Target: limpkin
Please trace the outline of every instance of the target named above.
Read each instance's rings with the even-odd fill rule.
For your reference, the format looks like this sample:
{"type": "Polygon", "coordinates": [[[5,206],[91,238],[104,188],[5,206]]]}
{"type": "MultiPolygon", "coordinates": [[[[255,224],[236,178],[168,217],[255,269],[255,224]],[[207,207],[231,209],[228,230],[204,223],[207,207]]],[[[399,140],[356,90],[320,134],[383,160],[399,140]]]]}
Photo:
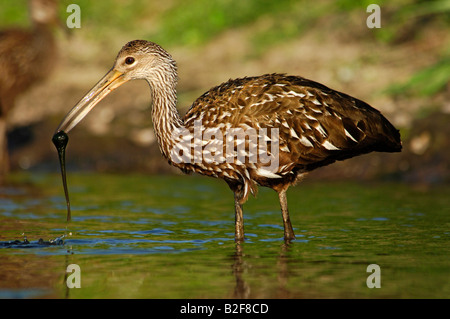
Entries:
{"type": "Polygon", "coordinates": [[[96,104],[112,91],[129,80],[146,79],[151,89],[152,105],[152,120],[161,152],[171,165],[179,168],[186,173],[193,172],[224,179],[234,193],[235,209],[235,238],[237,242],[244,239],[243,206],[250,193],[256,194],[258,185],[272,188],[278,193],[284,226],[284,236],[287,241],[295,238],[289,215],[286,194],[287,188],[301,179],[307,172],[328,164],[372,151],[389,152],[398,152],[402,149],[399,131],[378,111],[362,101],[302,77],[279,74],[269,74],[230,80],[207,91],[194,102],[183,118],[179,116],[176,106],[177,66],[171,55],[157,44],[143,40],[136,40],[128,43],[120,50],[112,68],[73,108],[62,121],[56,132],[68,132],[78,124],[96,104]]]}
{"type": "Polygon", "coordinates": [[[9,160],[6,135],[7,115],[14,106],[16,98],[21,94],[25,92],[33,85],[41,82],[49,76],[50,72],[54,69],[57,53],[57,49],[52,30],[56,25],[61,26],[61,22],[58,18],[58,3],[54,0],[30,0],[29,5],[30,17],[32,24],[32,28],[28,30],[15,28],[4,30],[0,32],[0,181],[7,172],[9,167],[9,160]]]}

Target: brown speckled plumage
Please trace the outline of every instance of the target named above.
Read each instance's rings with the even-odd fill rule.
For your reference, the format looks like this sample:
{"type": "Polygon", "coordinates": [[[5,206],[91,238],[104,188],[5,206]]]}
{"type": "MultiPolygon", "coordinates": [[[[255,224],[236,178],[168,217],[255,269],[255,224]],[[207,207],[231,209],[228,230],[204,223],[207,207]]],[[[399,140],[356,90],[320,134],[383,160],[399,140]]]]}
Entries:
{"type": "Polygon", "coordinates": [[[157,138],[161,151],[170,163],[187,173],[194,172],[205,175],[224,179],[235,193],[236,240],[244,239],[242,205],[251,193],[256,194],[258,185],[269,187],[278,192],[282,211],[285,231],[284,235],[287,240],[293,239],[294,235],[287,207],[286,190],[306,173],[321,166],[373,151],[396,152],[402,150],[399,132],[378,111],[367,104],[346,94],[335,91],[319,83],[297,76],[273,74],[230,80],[209,90],[194,102],[184,117],[180,118],[176,108],[176,95],[177,73],[174,59],[157,44],[137,39],[125,45],[119,53],[113,68],[72,110],[63,121],[58,130],[71,130],[87,113],[79,110],[90,109],[107,94],[96,93],[114,89],[126,81],[141,78],[146,79],[151,88],[153,102],[152,117],[157,138]],[[255,147],[265,144],[268,158],[277,159],[276,166],[270,166],[263,158],[264,152],[255,147]],[[233,130],[240,132],[256,132],[256,135],[232,135],[233,130]],[[245,145],[240,151],[238,145],[245,145]]]}

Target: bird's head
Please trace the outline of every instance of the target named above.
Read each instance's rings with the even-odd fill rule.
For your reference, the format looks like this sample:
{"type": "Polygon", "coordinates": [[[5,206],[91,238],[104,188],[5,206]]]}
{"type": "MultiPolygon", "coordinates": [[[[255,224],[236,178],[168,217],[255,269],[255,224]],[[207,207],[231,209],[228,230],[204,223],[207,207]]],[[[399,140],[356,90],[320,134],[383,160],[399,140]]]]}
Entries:
{"type": "Polygon", "coordinates": [[[123,76],[126,80],[145,79],[151,82],[164,82],[164,78],[159,77],[163,74],[168,75],[176,73],[176,65],[171,55],[160,46],[158,44],[144,40],[133,40],[135,41],[128,42],[118,53],[113,69],[123,74],[123,76]]]}
{"type": "Polygon", "coordinates": [[[57,0],[29,0],[29,8],[30,16],[32,21],[35,26],[43,26],[52,28],[57,27],[64,31],[68,35],[70,35],[70,31],[60,18],[59,15],[59,5],[57,0]]]}
{"type": "Polygon", "coordinates": [[[111,92],[130,80],[143,79],[147,80],[152,88],[160,86],[176,86],[176,64],[172,57],[165,50],[155,43],[143,40],[135,40],[127,43],[119,52],[113,67],[69,112],[58,127],[57,132],[63,131],[67,133],[79,123],[92,109],[99,102],[111,92]]]}
{"type": "Polygon", "coordinates": [[[39,24],[55,24],[59,21],[58,12],[58,2],[55,0],[29,0],[29,9],[32,21],[39,24]]]}

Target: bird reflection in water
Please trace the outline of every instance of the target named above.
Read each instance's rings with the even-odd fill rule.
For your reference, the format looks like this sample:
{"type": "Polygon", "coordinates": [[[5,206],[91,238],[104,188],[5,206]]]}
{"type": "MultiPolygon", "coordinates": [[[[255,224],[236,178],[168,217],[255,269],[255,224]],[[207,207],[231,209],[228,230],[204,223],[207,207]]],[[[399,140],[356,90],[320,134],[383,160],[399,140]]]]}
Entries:
{"type": "MultiPolygon", "coordinates": [[[[235,248],[235,253],[230,257],[233,261],[231,266],[235,281],[235,286],[231,298],[243,299],[256,298],[261,298],[257,292],[252,291],[252,287],[250,285],[245,279],[245,273],[253,267],[252,262],[254,259],[244,253],[244,244],[237,242],[235,248]]],[[[261,296],[264,298],[290,298],[290,291],[286,288],[289,277],[289,271],[288,267],[289,263],[289,259],[288,255],[294,243],[285,242],[280,245],[279,255],[276,258],[277,284],[276,288],[274,290],[270,290],[270,296],[261,296]]],[[[272,263],[273,258],[269,259],[272,263]]]]}

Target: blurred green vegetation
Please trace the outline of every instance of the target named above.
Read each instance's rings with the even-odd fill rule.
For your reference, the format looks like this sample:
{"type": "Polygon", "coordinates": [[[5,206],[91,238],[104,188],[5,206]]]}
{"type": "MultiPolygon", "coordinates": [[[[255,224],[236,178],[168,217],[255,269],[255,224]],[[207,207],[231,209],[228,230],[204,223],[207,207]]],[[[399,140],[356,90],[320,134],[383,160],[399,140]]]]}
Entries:
{"type": "MultiPolygon", "coordinates": [[[[222,33],[231,30],[246,31],[250,33],[249,39],[253,53],[251,55],[256,58],[273,45],[295,39],[312,29],[323,28],[324,34],[331,28],[340,28],[348,34],[358,36],[356,28],[352,28],[351,19],[356,15],[359,21],[364,21],[368,15],[366,9],[368,5],[375,2],[381,7],[382,27],[371,32],[374,41],[393,46],[406,41],[420,39],[424,26],[434,24],[438,28],[450,29],[450,0],[416,0],[380,1],[366,0],[362,1],[344,0],[331,1],[325,0],[310,1],[298,0],[215,0],[195,0],[183,1],[179,0],[159,1],[134,0],[126,1],[121,0],[101,1],[77,0],[63,0],[61,4],[61,17],[67,17],[66,6],[71,3],[77,3],[81,8],[82,29],[86,29],[84,36],[105,43],[115,38],[146,38],[168,47],[172,46],[198,47],[206,44],[222,33]]],[[[385,91],[390,95],[406,94],[429,96],[445,89],[450,79],[450,51],[446,50],[440,60],[420,70],[404,83],[399,83],[385,91]]],[[[0,7],[0,27],[13,25],[24,26],[28,24],[27,1],[4,1],[0,7]]]]}
{"type": "Polygon", "coordinates": [[[10,1],[6,2],[6,4],[4,0],[0,6],[0,27],[15,26],[23,26],[28,25],[28,13],[26,3],[24,0],[23,2],[17,1],[10,1]]]}
{"type": "Polygon", "coordinates": [[[276,15],[283,12],[289,11],[295,6],[295,1],[289,0],[280,0],[276,1],[266,0],[219,0],[215,1],[205,0],[198,0],[196,1],[181,1],[162,14],[161,24],[156,37],[173,43],[185,45],[196,45],[204,43],[220,33],[228,29],[237,28],[255,21],[260,17],[266,15],[276,15]]]}
{"type": "MultiPolygon", "coordinates": [[[[438,0],[434,1],[424,0],[416,0],[414,1],[402,1],[393,8],[389,15],[388,23],[383,23],[382,28],[377,30],[376,36],[379,41],[390,43],[394,45],[398,43],[421,37],[420,33],[426,25],[433,24],[438,28],[446,29],[450,31],[450,1],[446,0],[438,0]]],[[[446,89],[450,79],[450,44],[447,44],[447,48],[441,55],[440,59],[436,62],[419,70],[404,82],[395,84],[386,90],[388,94],[397,95],[407,94],[407,95],[428,97],[446,89]]]]}
{"type": "Polygon", "coordinates": [[[410,79],[403,83],[400,83],[389,88],[387,92],[394,95],[407,94],[425,96],[431,96],[446,88],[450,80],[450,55],[446,55],[441,60],[430,66],[420,70],[413,75],[410,79]]]}

